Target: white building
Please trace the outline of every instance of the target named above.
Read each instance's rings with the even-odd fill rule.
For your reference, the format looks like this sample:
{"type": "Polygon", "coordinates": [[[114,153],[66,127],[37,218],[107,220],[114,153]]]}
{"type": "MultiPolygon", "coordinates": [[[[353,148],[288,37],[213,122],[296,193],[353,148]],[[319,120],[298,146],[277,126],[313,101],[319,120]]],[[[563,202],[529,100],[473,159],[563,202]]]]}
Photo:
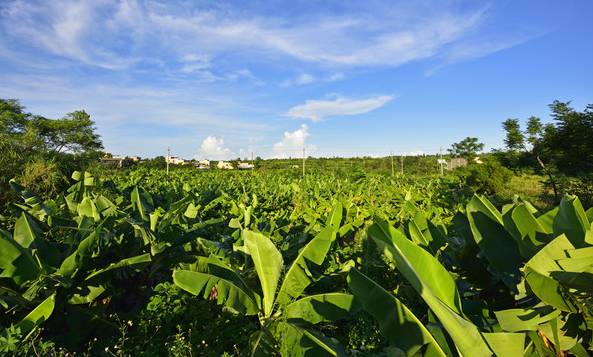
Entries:
{"type": "Polygon", "coordinates": [[[234,168],[230,162],[220,161],[218,161],[217,166],[218,169],[223,169],[230,170],[234,169],[234,168]]]}
{"type": "Polygon", "coordinates": [[[184,165],[186,162],[187,161],[183,159],[175,156],[168,156],[170,157],[166,157],[166,162],[170,164],[179,165],[184,165]]]}
{"type": "Polygon", "coordinates": [[[208,160],[201,160],[194,164],[196,168],[204,170],[206,170],[210,169],[210,161],[208,160]]]}
{"type": "Polygon", "coordinates": [[[239,162],[237,168],[241,170],[250,170],[254,169],[255,165],[250,163],[244,162],[239,162]]]}

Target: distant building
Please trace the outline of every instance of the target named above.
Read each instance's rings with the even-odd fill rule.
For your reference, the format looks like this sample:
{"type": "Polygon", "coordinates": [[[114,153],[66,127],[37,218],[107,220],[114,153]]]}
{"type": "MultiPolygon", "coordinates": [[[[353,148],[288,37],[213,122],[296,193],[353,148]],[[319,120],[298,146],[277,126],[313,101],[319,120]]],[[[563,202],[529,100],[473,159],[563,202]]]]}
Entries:
{"type": "Polygon", "coordinates": [[[122,167],[122,164],[125,159],[130,160],[136,163],[140,162],[141,158],[138,156],[121,156],[117,155],[111,156],[106,155],[100,159],[101,163],[107,166],[113,166],[122,167]]]}
{"type": "Polygon", "coordinates": [[[467,166],[468,162],[467,159],[463,158],[451,158],[449,162],[448,163],[447,169],[450,170],[451,170],[455,169],[459,167],[463,167],[467,166]]]}
{"type": "Polygon", "coordinates": [[[217,166],[218,170],[219,169],[231,170],[234,169],[233,165],[229,162],[222,161],[218,161],[217,166]]]}
{"type": "Polygon", "coordinates": [[[169,156],[171,157],[166,157],[166,162],[170,164],[179,165],[185,165],[188,161],[178,157],[174,156],[169,156]]]}
{"type": "Polygon", "coordinates": [[[483,164],[483,161],[481,161],[480,157],[476,157],[472,160],[476,163],[479,164],[483,164]]]}
{"type": "Polygon", "coordinates": [[[194,166],[198,169],[206,170],[210,169],[210,161],[208,160],[202,160],[195,163],[194,162],[194,166]]]}
{"type": "Polygon", "coordinates": [[[238,169],[243,170],[250,170],[254,169],[255,165],[250,163],[244,162],[239,162],[237,166],[238,169]]]}
{"type": "Polygon", "coordinates": [[[105,156],[100,159],[101,164],[106,165],[104,166],[109,166],[113,167],[113,166],[117,167],[121,167],[123,162],[124,158],[120,156],[105,156]]]}

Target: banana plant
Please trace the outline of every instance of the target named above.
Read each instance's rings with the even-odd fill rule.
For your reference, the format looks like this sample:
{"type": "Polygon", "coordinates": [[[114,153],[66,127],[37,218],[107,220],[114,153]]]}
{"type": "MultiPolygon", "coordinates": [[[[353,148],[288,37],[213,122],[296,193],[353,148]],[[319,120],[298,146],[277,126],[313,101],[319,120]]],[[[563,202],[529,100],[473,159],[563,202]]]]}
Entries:
{"type": "MultiPolygon", "coordinates": [[[[383,254],[416,291],[429,307],[429,317],[433,314],[454,343],[452,347],[435,327],[423,326],[397,298],[354,269],[349,276],[350,288],[366,310],[376,317],[384,334],[394,347],[412,356],[420,351],[425,355],[448,355],[457,350],[463,355],[488,355],[531,354],[546,355],[568,351],[579,356],[586,356],[591,345],[593,286],[593,231],[587,214],[576,197],[566,197],[558,208],[542,214],[527,202],[521,201],[505,207],[501,214],[486,198],[477,196],[467,205],[470,236],[489,261],[499,260],[499,267],[520,272],[518,277],[513,276],[507,283],[521,279],[516,294],[523,307],[491,312],[496,316],[496,321],[490,323],[487,331],[476,325],[463,311],[460,295],[453,277],[430,252],[429,246],[413,225],[408,226],[409,240],[403,232],[382,221],[376,222],[369,230],[369,236],[383,254]],[[415,324],[415,338],[397,339],[403,334],[398,329],[415,324]],[[498,239],[498,244],[512,243],[508,261],[503,261],[503,250],[495,245],[498,239]],[[378,308],[380,299],[384,306],[391,306],[389,310],[378,308]]],[[[504,280],[506,276],[494,267],[494,275],[504,280]]]]}
{"type": "MultiPolygon", "coordinates": [[[[386,222],[378,221],[369,228],[369,236],[375,243],[386,259],[394,265],[398,271],[423,300],[455,344],[453,347],[441,344],[429,338],[427,332],[417,325],[415,318],[415,328],[418,338],[413,342],[407,344],[394,346],[407,352],[407,355],[413,355],[422,348],[426,348],[426,354],[432,356],[442,355],[445,350],[457,350],[462,356],[483,356],[519,354],[523,354],[525,335],[520,333],[500,332],[483,332],[467,317],[463,310],[460,296],[454,279],[435,257],[406,237],[403,232],[391,226],[386,222]]],[[[414,320],[409,316],[409,312],[400,307],[403,311],[398,312],[398,317],[394,320],[404,328],[407,320],[414,320]]],[[[384,310],[385,314],[391,313],[384,310]]]]}
{"type": "Polygon", "coordinates": [[[235,312],[258,317],[261,328],[251,336],[251,355],[268,355],[273,352],[291,356],[317,354],[328,355],[342,355],[346,353],[337,341],[324,336],[311,327],[315,324],[326,321],[333,321],[348,317],[350,313],[357,310],[357,303],[351,294],[337,292],[303,296],[304,291],[316,279],[311,269],[322,264],[336,236],[342,217],[342,206],[337,203],[324,229],[304,246],[297,257],[283,274],[284,262],[281,254],[270,239],[263,234],[247,230],[242,231],[245,244],[245,251],[251,258],[259,284],[257,290],[250,284],[248,271],[237,271],[213,255],[203,259],[199,271],[178,269],[173,272],[173,280],[176,285],[191,293],[216,302],[235,312]]]}
{"type": "MultiPolygon", "coordinates": [[[[71,216],[48,223],[56,212],[48,212],[52,215],[39,215],[35,205],[30,203],[36,201],[31,193],[27,193],[20,216],[15,222],[12,234],[2,230],[0,237],[0,305],[18,316],[26,315],[15,325],[26,335],[50,318],[56,309],[61,310],[67,305],[79,305],[90,304],[102,295],[108,294],[108,289],[111,284],[111,277],[106,273],[128,267],[136,267],[151,262],[151,254],[130,255],[114,261],[110,257],[117,249],[118,242],[112,239],[121,225],[115,217],[117,213],[104,197],[92,194],[90,187],[90,176],[86,175],[85,181],[78,182],[72,187],[67,210],[58,209],[61,213],[70,212],[71,216]],[[52,229],[60,232],[60,241],[50,238],[52,229]],[[46,221],[41,221],[35,217],[43,217],[46,221]],[[73,222],[64,227],[63,222],[73,222]]],[[[21,187],[14,183],[15,188],[21,187]]]]}

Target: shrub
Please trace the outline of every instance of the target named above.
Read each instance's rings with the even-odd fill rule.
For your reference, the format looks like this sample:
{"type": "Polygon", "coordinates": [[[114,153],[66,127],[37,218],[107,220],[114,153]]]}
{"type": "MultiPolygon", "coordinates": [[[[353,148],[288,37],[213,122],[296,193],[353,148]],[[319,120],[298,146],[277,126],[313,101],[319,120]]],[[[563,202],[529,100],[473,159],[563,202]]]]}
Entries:
{"type": "Polygon", "coordinates": [[[50,161],[39,157],[25,164],[23,169],[17,180],[18,182],[29,190],[38,194],[42,197],[51,197],[59,193],[67,186],[68,182],[66,178],[61,172],[58,165],[55,161],[50,161]]]}
{"type": "Polygon", "coordinates": [[[507,186],[512,176],[512,171],[501,165],[498,161],[489,159],[482,164],[470,164],[469,166],[461,168],[456,171],[457,175],[476,193],[491,195],[495,195],[503,191],[507,186]]]}
{"type": "Polygon", "coordinates": [[[585,208],[593,207],[593,174],[589,174],[584,176],[576,177],[562,177],[559,181],[560,191],[565,194],[571,194],[576,196],[580,199],[582,203],[585,208]]]}

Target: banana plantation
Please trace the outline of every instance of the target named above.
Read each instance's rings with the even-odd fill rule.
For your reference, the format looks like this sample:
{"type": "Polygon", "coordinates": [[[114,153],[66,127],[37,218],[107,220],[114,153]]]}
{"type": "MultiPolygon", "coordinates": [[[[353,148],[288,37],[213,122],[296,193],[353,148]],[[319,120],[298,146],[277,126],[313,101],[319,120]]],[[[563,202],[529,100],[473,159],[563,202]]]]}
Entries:
{"type": "Polygon", "coordinates": [[[303,178],[280,172],[200,172],[185,170],[136,169],[128,171],[74,172],[69,190],[53,197],[43,197],[14,181],[9,182],[15,199],[0,220],[0,349],[1,355],[210,356],[587,356],[593,353],[593,208],[584,207],[577,196],[566,195],[555,207],[539,207],[518,196],[506,205],[465,191],[458,183],[439,177],[311,174],[303,178]]]}

